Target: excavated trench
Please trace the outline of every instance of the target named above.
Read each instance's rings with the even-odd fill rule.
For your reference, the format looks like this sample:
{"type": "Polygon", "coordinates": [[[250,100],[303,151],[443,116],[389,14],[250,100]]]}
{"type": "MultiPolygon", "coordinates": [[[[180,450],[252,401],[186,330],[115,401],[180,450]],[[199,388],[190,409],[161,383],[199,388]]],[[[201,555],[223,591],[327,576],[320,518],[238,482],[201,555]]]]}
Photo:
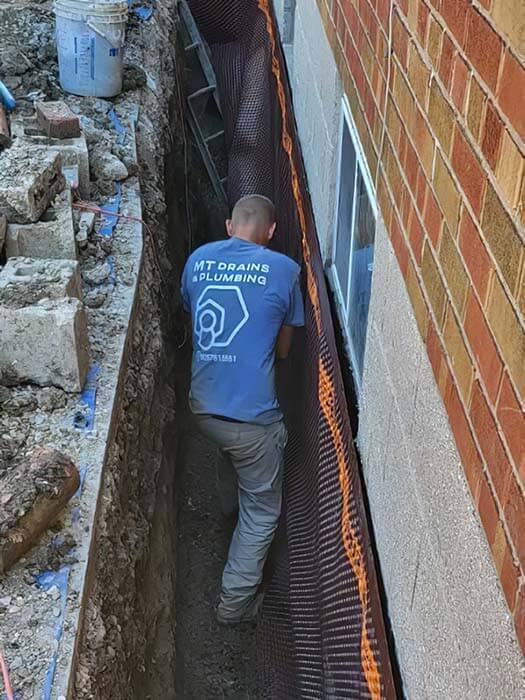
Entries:
{"type": "Polygon", "coordinates": [[[267,567],[264,620],[258,628],[222,629],[216,624],[213,613],[233,523],[223,522],[215,493],[214,448],[198,434],[187,408],[191,352],[190,329],[180,305],[179,278],[188,252],[200,244],[223,236],[226,209],[216,195],[184,118],[185,59],[178,37],[175,0],[161,0],[153,54],[145,63],[160,80],[160,90],[146,98],[138,141],[145,218],[157,242],[146,240],[144,261],[132,321],[113,434],[107,456],[96,543],[76,657],[75,699],[127,699],[299,697],[394,697],[371,548],[322,267],[300,157],[287,148],[297,141],[280,51],[265,0],[243,3],[199,0],[190,3],[211,44],[216,37],[226,37],[212,52],[229,122],[230,199],[255,190],[272,197],[277,205],[280,250],[303,262],[307,325],[278,381],[290,432],[285,479],[286,533],[281,529],[267,567]],[[235,118],[244,118],[244,132],[238,133],[235,118]],[[258,59],[244,71],[244,63],[249,55],[258,59]]]}

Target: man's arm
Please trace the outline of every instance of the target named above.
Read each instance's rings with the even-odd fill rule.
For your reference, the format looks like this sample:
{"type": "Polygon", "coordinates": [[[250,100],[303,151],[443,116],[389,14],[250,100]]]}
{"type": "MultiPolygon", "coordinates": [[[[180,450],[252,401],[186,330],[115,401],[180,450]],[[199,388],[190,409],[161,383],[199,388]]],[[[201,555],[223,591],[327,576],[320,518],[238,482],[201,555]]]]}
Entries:
{"type": "Polygon", "coordinates": [[[276,355],[277,359],[287,359],[291,346],[293,337],[293,332],[294,328],[291,326],[283,325],[280,330],[277,340],[276,347],[276,355]]]}

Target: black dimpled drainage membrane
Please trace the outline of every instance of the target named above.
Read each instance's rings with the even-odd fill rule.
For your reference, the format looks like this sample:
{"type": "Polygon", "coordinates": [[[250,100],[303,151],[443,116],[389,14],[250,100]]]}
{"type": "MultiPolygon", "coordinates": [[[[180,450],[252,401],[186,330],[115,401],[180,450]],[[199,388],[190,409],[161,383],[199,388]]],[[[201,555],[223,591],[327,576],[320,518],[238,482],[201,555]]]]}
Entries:
{"type": "Polygon", "coordinates": [[[273,199],[278,213],[277,248],[302,263],[306,308],[306,328],[296,347],[280,387],[289,425],[290,438],[287,454],[285,478],[284,548],[280,549],[267,593],[257,640],[261,696],[279,698],[395,698],[395,692],[364,506],[319,247],[293,117],[289,89],[270,0],[190,0],[189,4],[200,29],[210,47],[220,92],[229,162],[229,197],[231,204],[245,194],[260,193],[273,199]]]}

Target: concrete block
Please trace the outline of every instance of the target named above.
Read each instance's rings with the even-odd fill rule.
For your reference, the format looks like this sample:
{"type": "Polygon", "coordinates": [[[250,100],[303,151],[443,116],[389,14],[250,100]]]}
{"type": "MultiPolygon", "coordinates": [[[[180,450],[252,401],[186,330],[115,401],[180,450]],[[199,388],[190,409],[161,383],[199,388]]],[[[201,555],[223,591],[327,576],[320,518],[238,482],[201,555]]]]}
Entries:
{"type": "Polygon", "coordinates": [[[89,363],[87,325],[83,304],[77,299],[66,297],[54,299],[46,298],[36,303],[21,307],[5,305],[5,301],[0,298],[0,383],[14,383],[31,382],[43,386],[57,386],[67,391],[76,392],[81,390],[85,381],[89,363]]]}
{"type": "Polygon", "coordinates": [[[80,137],[80,124],[79,119],[65,102],[61,101],[53,102],[37,102],[35,106],[38,122],[40,126],[47,136],[60,139],[69,138],[76,138],[80,137]]]}
{"type": "Polygon", "coordinates": [[[9,222],[20,223],[28,223],[37,221],[57,194],[65,188],[65,179],[61,172],[61,158],[58,152],[39,145],[17,140],[13,146],[0,154],[0,212],[6,216],[9,222]]]}
{"type": "Polygon", "coordinates": [[[54,299],[66,297],[75,297],[81,300],[81,276],[78,262],[70,260],[55,260],[14,257],[8,259],[7,263],[0,272],[0,304],[20,308],[37,303],[44,299],[54,299]]]}
{"type": "Polygon", "coordinates": [[[66,173],[69,180],[73,172],[71,169],[76,166],[78,170],[78,187],[81,197],[85,199],[89,199],[90,189],[90,178],[89,157],[87,144],[84,134],[79,137],[67,139],[57,139],[40,136],[32,136],[29,142],[41,145],[45,144],[50,151],[61,156],[63,172],[66,173]]]}
{"type": "Polygon", "coordinates": [[[55,199],[51,207],[47,209],[40,221],[32,224],[9,224],[7,229],[6,248],[7,257],[20,256],[36,258],[57,259],[76,259],[77,255],[73,219],[71,191],[68,187],[59,195],[55,199]]]}

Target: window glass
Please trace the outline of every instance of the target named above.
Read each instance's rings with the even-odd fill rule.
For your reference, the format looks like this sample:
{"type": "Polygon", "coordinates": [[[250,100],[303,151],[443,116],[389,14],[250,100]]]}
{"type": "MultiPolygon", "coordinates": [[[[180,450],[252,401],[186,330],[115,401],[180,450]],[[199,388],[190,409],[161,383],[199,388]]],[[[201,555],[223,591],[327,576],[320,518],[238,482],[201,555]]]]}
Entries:
{"type": "Polygon", "coordinates": [[[333,270],[334,290],[340,303],[339,309],[358,392],[362,378],[372,280],[376,218],[375,211],[375,202],[370,199],[371,186],[367,187],[369,176],[351,125],[351,118],[344,109],[341,143],[337,215],[335,234],[335,246],[333,270]]]}
{"type": "Polygon", "coordinates": [[[359,170],[357,174],[355,220],[351,256],[351,271],[348,310],[347,317],[349,333],[354,355],[354,360],[357,365],[356,369],[360,378],[362,376],[371,289],[374,249],[375,227],[375,217],[369,199],[364,180],[359,170]]]}
{"type": "Polygon", "coordinates": [[[349,261],[351,245],[353,205],[356,168],[356,154],[346,122],[343,127],[338,207],[335,258],[335,264],[342,302],[346,314],[347,308],[347,295],[349,275],[349,261]]]}

